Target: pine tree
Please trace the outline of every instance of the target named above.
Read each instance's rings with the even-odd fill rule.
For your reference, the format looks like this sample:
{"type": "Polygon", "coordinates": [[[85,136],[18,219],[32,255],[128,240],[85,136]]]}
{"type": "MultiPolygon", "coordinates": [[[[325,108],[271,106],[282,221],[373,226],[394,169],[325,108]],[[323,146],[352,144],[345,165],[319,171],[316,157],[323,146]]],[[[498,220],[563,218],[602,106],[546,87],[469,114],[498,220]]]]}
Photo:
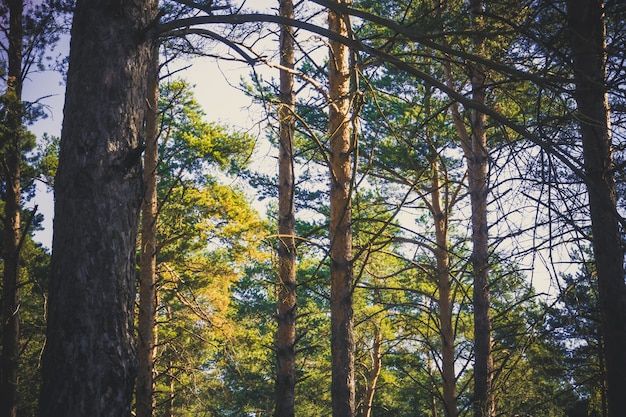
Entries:
{"type": "Polygon", "coordinates": [[[135,264],[136,239],[142,191],[141,170],[142,134],[147,94],[146,73],[152,59],[148,28],[156,16],[156,0],[136,2],[79,1],[75,5],[59,163],[55,184],[55,215],[46,348],[44,353],[41,410],[43,416],[117,416],[129,414],[136,373],[134,337],[135,264]]]}

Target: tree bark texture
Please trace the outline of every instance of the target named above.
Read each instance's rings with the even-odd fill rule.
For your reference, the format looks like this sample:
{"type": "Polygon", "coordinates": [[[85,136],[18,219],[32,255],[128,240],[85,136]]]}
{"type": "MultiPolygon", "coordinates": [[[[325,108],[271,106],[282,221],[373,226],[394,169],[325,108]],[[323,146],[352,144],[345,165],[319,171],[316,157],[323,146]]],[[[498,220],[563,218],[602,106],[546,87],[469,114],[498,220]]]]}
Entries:
{"type": "Polygon", "coordinates": [[[19,280],[21,225],[21,146],[23,130],[22,99],[22,76],[23,0],[9,0],[8,4],[9,10],[9,35],[7,89],[4,95],[5,105],[7,110],[6,129],[2,139],[2,165],[4,185],[4,226],[3,259],[4,263],[2,295],[2,344],[0,394],[0,415],[10,417],[17,416],[17,399],[20,331],[19,306],[19,280]]]}
{"type": "Polygon", "coordinates": [[[607,380],[608,416],[616,417],[624,414],[623,397],[626,392],[626,311],[623,254],[616,208],[616,195],[611,148],[610,119],[606,81],[606,32],[604,18],[604,5],[602,0],[567,0],[567,10],[573,58],[578,121],[583,148],[586,184],[588,189],[589,202],[592,225],[592,238],[597,274],[607,380]]]}
{"type": "MultiPolygon", "coordinates": [[[[488,182],[488,164],[489,156],[487,148],[486,115],[472,108],[471,115],[471,129],[470,142],[465,154],[468,170],[468,183],[471,206],[472,232],[472,261],[474,280],[473,284],[474,292],[473,300],[474,312],[474,348],[475,352],[474,375],[474,417],[493,417],[495,412],[492,383],[493,373],[493,363],[491,347],[490,291],[489,284],[489,251],[487,214],[488,182]]],[[[476,102],[484,105],[486,101],[486,70],[482,65],[475,63],[470,66],[472,93],[472,99],[476,102]]],[[[477,33],[471,37],[474,53],[480,54],[484,46],[484,37],[479,34],[483,4],[482,0],[470,0],[470,13],[472,21],[472,29],[477,33]]]]}
{"type": "Polygon", "coordinates": [[[158,94],[159,90],[158,51],[158,46],[155,45],[148,75],[148,94],[145,129],[146,145],[144,156],[144,168],[143,175],[145,190],[141,210],[141,247],[138,322],[138,338],[137,345],[138,367],[136,390],[136,417],[151,417],[155,408],[154,383],[154,373],[156,318],[156,277],[157,231],[158,210],[157,201],[158,130],[158,94]]]}
{"type": "Polygon", "coordinates": [[[134,338],[135,264],[136,239],[142,190],[141,152],[147,93],[147,78],[153,50],[147,29],[156,15],[156,0],[131,1],[77,0],[71,36],[70,58],[58,170],[55,185],[55,208],[53,250],[50,281],[47,340],[43,361],[41,416],[92,417],[129,415],[137,367],[134,338]]]}
{"type": "MultiPolygon", "coordinates": [[[[293,417],[295,404],[296,364],[296,260],[294,195],[295,191],[294,176],[294,155],[293,148],[295,113],[294,82],[293,74],[288,70],[280,69],[280,104],[278,109],[279,129],[279,155],[278,190],[279,196],[278,245],[277,249],[279,266],[278,304],[276,317],[278,326],[276,340],[277,375],[275,384],[276,400],[274,417],[293,417]]],[[[282,25],[280,33],[280,64],[287,69],[293,69],[295,64],[294,32],[292,27],[282,25]]],[[[293,0],[279,0],[279,12],[282,17],[293,19],[294,15],[293,0]]]]}
{"type": "MultiPolygon", "coordinates": [[[[329,94],[331,102],[329,107],[330,173],[330,221],[331,303],[331,339],[332,373],[331,393],[333,417],[353,417],[355,412],[354,345],[353,322],[353,281],[351,216],[352,160],[353,147],[350,126],[350,71],[348,47],[336,41],[330,41],[329,68],[329,94]]],[[[345,17],[329,11],[329,30],[347,38],[348,30],[345,17]]]]}

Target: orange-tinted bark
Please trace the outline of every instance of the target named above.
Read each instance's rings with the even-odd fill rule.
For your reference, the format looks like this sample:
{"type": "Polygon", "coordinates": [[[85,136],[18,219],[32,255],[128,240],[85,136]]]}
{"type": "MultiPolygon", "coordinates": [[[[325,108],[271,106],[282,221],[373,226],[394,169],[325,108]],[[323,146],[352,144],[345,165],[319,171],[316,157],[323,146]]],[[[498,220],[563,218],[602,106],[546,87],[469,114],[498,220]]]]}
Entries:
{"type": "MultiPolygon", "coordinates": [[[[331,303],[331,324],[332,382],[331,389],[333,417],[353,417],[355,412],[354,345],[353,322],[353,290],[351,189],[352,185],[352,159],[353,147],[350,126],[350,71],[348,47],[331,39],[329,59],[329,96],[331,101],[329,106],[330,174],[330,221],[331,303]]],[[[345,17],[329,11],[329,30],[347,38],[348,32],[345,17]]]]}
{"type": "MultiPolygon", "coordinates": [[[[296,381],[296,355],[295,351],[296,333],[296,265],[295,228],[294,195],[295,191],[294,176],[294,156],[293,147],[295,111],[293,83],[293,75],[288,70],[294,68],[295,53],[294,48],[293,28],[282,25],[280,36],[280,64],[287,69],[280,70],[280,106],[278,110],[279,126],[279,182],[278,186],[279,196],[278,247],[279,275],[278,304],[276,317],[278,325],[276,340],[277,372],[275,388],[276,394],[274,417],[294,417],[294,393],[296,381]]],[[[294,18],[293,0],[280,0],[279,7],[280,15],[287,18],[294,18]]]]}

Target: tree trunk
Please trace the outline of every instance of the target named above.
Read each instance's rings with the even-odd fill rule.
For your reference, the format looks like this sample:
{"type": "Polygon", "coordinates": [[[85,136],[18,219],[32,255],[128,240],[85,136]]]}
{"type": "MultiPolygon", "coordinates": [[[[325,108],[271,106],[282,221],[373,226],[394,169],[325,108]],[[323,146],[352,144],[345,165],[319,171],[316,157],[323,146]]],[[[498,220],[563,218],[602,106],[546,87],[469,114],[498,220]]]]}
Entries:
{"type": "Polygon", "coordinates": [[[158,215],[157,198],[158,133],[158,99],[159,85],[158,62],[158,46],[153,52],[153,61],[150,66],[148,78],[148,97],[145,128],[146,144],[143,175],[145,190],[141,211],[141,248],[138,323],[138,368],[136,390],[136,417],[151,417],[155,408],[154,385],[154,373],[156,314],[156,263],[157,241],[157,219],[158,215]]]}
{"type": "MultiPolygon", "coordinates": [[[[489,283],[489,251],[487,214],[488,182],[488,158],[486,127],[486,116],[473,109],[471,113],[471,131],[469,147],[465,153],[468,170],[468,182],[471,205],[472,231],[472,262],[474,279],[473,288],[475,361],[474,366],[474,417],[491,417],[495,414],[492,384],[493,372],[493,362],[491,348],[490,294],[489,283]]],[[[475,63],[470,66],[472,93],[472,100],[484,106],[486,99],[486,76],[485,69],[482,65],[475,63]]],[[[484,39],[480,32],[481,28],[482,0],[470,0],[470,12],[474,34],[471,39],[475,54],[481,54],[484,46],[484,39]]]]}
{"type": "Polygon", "coordinates": [[[133,315],[135,296],[135,256],[138,219],[142,193],[141,160],[143,127],[147,94],[147,77],[153,51],[147,28],[156,16],[156,0],[133,1],[77,0],[71,38],[70,58],[59,163],[55,186],[55,212],[46,349],[44,353],[41,405],[42,416],[129,416],[136,371],[133,315]]]}
{"type": "MultiPolygon", "coordinates": [[[[346,46],[336,41],[330,41],[329,68],[329,94],[331,102],[329,107],[330,167],[330,236],[331,286],[331,333],[332,379],[331,392],[333,417],[353,417],[355,413],[354,346],[353,323],[353,281],[351,211],[352,159],[353,146],[350,131],[350,78],[349,51],[346,46]]],[[[329,30],[347,38],[348,32],[345,17],[329,11],[329,30]]]]}
{"type": "Polygon", "coordinates": [[[22,76],[23,0],[12,0],[7,3],[9,7],[9,35],[7,87],[4,97],[7,111],[6,130],[3,139],[2,157],[4,184],[4,231],[2,309],[2,344],[0,398],[0,416],[15,417],[17,413],[17,394],[18,380],[20,323],[19,318],[19,275],[21,228],[21,173],[20,169],[21,157],[21,141],[23,132],[22,99],[22,76]]]}
{"type": "Polygon", "coordinates": [[[610,120],[606,82],[606,37],[603,4],[602,0],[567,0],[567,12],[571,34],[570,38],[574,64],[575,94],[578,110],[578,119],[583,149],[586,183],[588,190],[592,229],[592,240],[596,264],[604,346],[604,356],[607,374],[607,400],[609,417],[623,416],[623,396],[626,391],[626,311],[623,254],[616,208],[616,196],[611,149],[610,120]]]}
{"type": "Polygon", "coordinates": [[[436,279],[438,287],[438,303],[440,319],[440,331],[443,385],[443,398],[445,417],[457,417],[457,401],[455,367],[455,337],[452,316],[451,283],[450,276],[450,262],[448,246],[448,208],[442,209],[440,175],[439,165],[436,158],[432,163],[431,200],[431,207],[435,228],[436,247],[434,252],[436,260],[436,279]]]}
{"type": "Polygon", "coordinates": [[[377,386],[377,384],[382,368],[382,335],[379,326],[375,325],[374,332],[374,336],[372,344],[371,361],[371,366],[366,382],[366,388],[360,411],[358,415],[362,417],[371,417],[373,408],[373,404],[377,386]]]}
{"type": "MultiPolygon", "coordinates": [[[[457,103],[453,102],[451,106],[451,114],[467,164],[468,185],[470,197],[472,228],[472,242],[473,246],[471,258],[473,270],[474,341],[475,352],[474,371],[474,387],[473,410],[475,417],[491,417],[495,415],[495,403],[492,384],[493,374],[493,361],[491,347],[491,331],[489,273],[489,249],[487,211],[488,185],[488,164],[489,156],[487,147],[486,124],[486,116],[476,110],[471,109],[471,132],[468,132],[457,103]]],[[[474,63],[469,66],[471,74],[472,99],[479,104],[484,105],[486,100],[485,86],[486,82],[485,68],[481,64],[474,63]]],[[[470,13],[472,29],[476,31],[471,40],[475,54],[481,55],[484,47],[484,39],[480,32],[480,22],[483,5],[481,0],[470,0],[470,13]]],[[[444,73],[448,87],[453,88],[452,70],[449,61],[444,61],[444,73]]]]}
{"type": "MultiPolygon", "coordinates": [[[[277,318],[278,326],[276,340],[277,374],[275,386],[276,400],[274,417],[294,417],[294,393],[296,381],[296,355],[295,351],[296,333],[296,261],[294,195],[295,191],[294,178],[294,158],[293,147],[295,111],[293,84],[294,86],[293,74],[287,69],[293,69],[295,60],[293,27],[282,26],[280,34],[280,64],[288,70],[280,69],[280,106],[278,110],[279,126],[279,176],[278,181],[279,203],[278,240],[279,280],[277,318]]],[[[282,17],[293,19],[294,11],[292,0],[279,0],[279,12],[282,17]]]]}
{"type": "MultiPolygon", "coordinates": [[[[471,109],[471,132],[468,132],[457,104],[453,103],[451,107],[452,118],[463,150],[467,165],[468,185],[470,197],[472,228],[472,253],[471,257],[473,272],[474,341],[474,388],[473,409],[475,417],[491,417],[495,415],[495,404],[492,385],[493,371],[493,361],[491,347],[491,327],[490,310],[488,222],[487,218],[488,178],[488,164],[489,156],[487,147],[486,124],[486,116],[476,110],[471,109]]],[[[479,104],[484,105],[486,100],[485,86],[486,82],[485,68],[481,64],[474,63],[469,66],[471,74],[472,99],[479,104]]],[[[483,52],[484,38],[480,33],[480,16],[483,7],[482,0],[471,0],[470,7],[471,24],[475,34],[471,37],[475,55],[483,52]]],[[[447,85],[452,88],[453,84],[451,68],[449,63],[444,63],[444,69],[447,85]]]]}
{"type": "MultiPolygon", "coordinates": [[[[167,398],[164,402],[164,406],[165,410],[162,414],[163,417],[174,417],[176,390],[175,364],[171,358],[175,354],[166,347],[165,347],[163,356],[167,358],[167,367],[165,371],[159,375],[164,375],[167,385],[168,390],[167,393],[167,398]]],[[[172,310],[170,305],[165,305],[165,317],[168,322],[172,320],[173,316],[172,310]]]]}

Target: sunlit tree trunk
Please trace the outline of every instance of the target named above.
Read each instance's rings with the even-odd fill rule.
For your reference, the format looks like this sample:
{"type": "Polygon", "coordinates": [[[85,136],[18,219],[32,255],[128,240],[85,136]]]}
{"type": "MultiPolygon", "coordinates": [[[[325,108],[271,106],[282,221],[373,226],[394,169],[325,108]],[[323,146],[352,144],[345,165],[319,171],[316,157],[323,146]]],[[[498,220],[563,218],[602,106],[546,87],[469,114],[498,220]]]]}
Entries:
{"type": "Polygon", "coordinates": [[[19,275],[21,228],[21,213],[20,209],[21,199],[21,140],[23,132],[22,99],[22,58],[23,32],[22,17],[24,4],[22,0],[9,0],[8,4],[9,10],[9,34],[7,88],[4,94],[4,103],[7,113],[5,131],[2,138],[2,166],[4,185],[4,209],[3,276],[2,299],[2,344],[0,398],[0,416],[15,417],[17,413],[17,393],[18,381],[20,324],[19,319],[19,275]]]}
{"type": "Polygon", "coordinates": [[[158,126],[159,113],[158,108],[159,76],[158,71],[158,51],[155,50],[148,74],[148,94],[145,131],[146,142],[144,156],[144,170],[143,174],[145,190],[141,211],[141,247],[138,322],[138,370],[136,388],[136,417],[151,417],[155,408],[154,381],[155,338],[156,324],[156,279],[157,225],[158,210],[157,202],[158,126]]]}
{"type": "MultiPolygon", "coordinates": [[[[349,49],[341,43],[331,40],[329,59],[329,94],[331,102],[329,107],[330,173],[330,226],[331,298],[331,334],[332,374],[331,392],[333,417],[353,417],[355,413],[354,346],[353,323],[353,290],[351,185],[352,181],[352,159],[353,147],[350,128],[350,78],[349,49]]],[[[329,10],[329,30],[347,38],[348,30],[345,17],[329,10]]]]}
{"type": "MultiPolygon", "coordinates": [[[[277,318],[278,326],[276,340],[276,348],[277,364],[275,417],[294,417],[294,393],[296,381],[296,355],[295,351],[296,333],[296,265],[294,196],[295,191],[294,178],[294,156],[293,149],[295,110],[293,85],[294,85],[293,75],[289,70],[294,69],[294,32],[292,27],[282,25],[280,35],[280,65],[286,69],[280,69],[280,106],[278,110],[279,126],[279,170],[278,185],[279,199],[278,242],[279,278],[277,318]]],[[[279,0],[279,12],[282,17],[293,19],[294,13],[292,0],[279,0]]]]}
{"type": "Polygon", "coordinates": [[[147,95],[147,78],[153,50],[147,29],[156,16],[157,0],[130,1],[78,0],[75,7],[58,171],[55,183],[55,207],[53,249],[49,293],[47,339],[43,362],[41,413],[44,417],[129,416],[137,368],[134,335],[135,266],[136,239],[141,199],[143,193],[141,161],[143,128],[147,95]]]}
{"type": "Polygon", "coordinates": [[[588,189],[589,202],[592,225],[592,238],[597,274],[607,380],[608,416],[616,417],[624,414],[624,395],[626,391],[626,293],[624,280],[623,253],[616,207],[616,190],[614,180],[610,128],[610,116],[606,83],[606,32],[604,18],[604,3],[600,0],[567,0],[567,10],[574,67],[575,94],[578,110],[577,114],[583,148],[586,184],[588,189]]]}

